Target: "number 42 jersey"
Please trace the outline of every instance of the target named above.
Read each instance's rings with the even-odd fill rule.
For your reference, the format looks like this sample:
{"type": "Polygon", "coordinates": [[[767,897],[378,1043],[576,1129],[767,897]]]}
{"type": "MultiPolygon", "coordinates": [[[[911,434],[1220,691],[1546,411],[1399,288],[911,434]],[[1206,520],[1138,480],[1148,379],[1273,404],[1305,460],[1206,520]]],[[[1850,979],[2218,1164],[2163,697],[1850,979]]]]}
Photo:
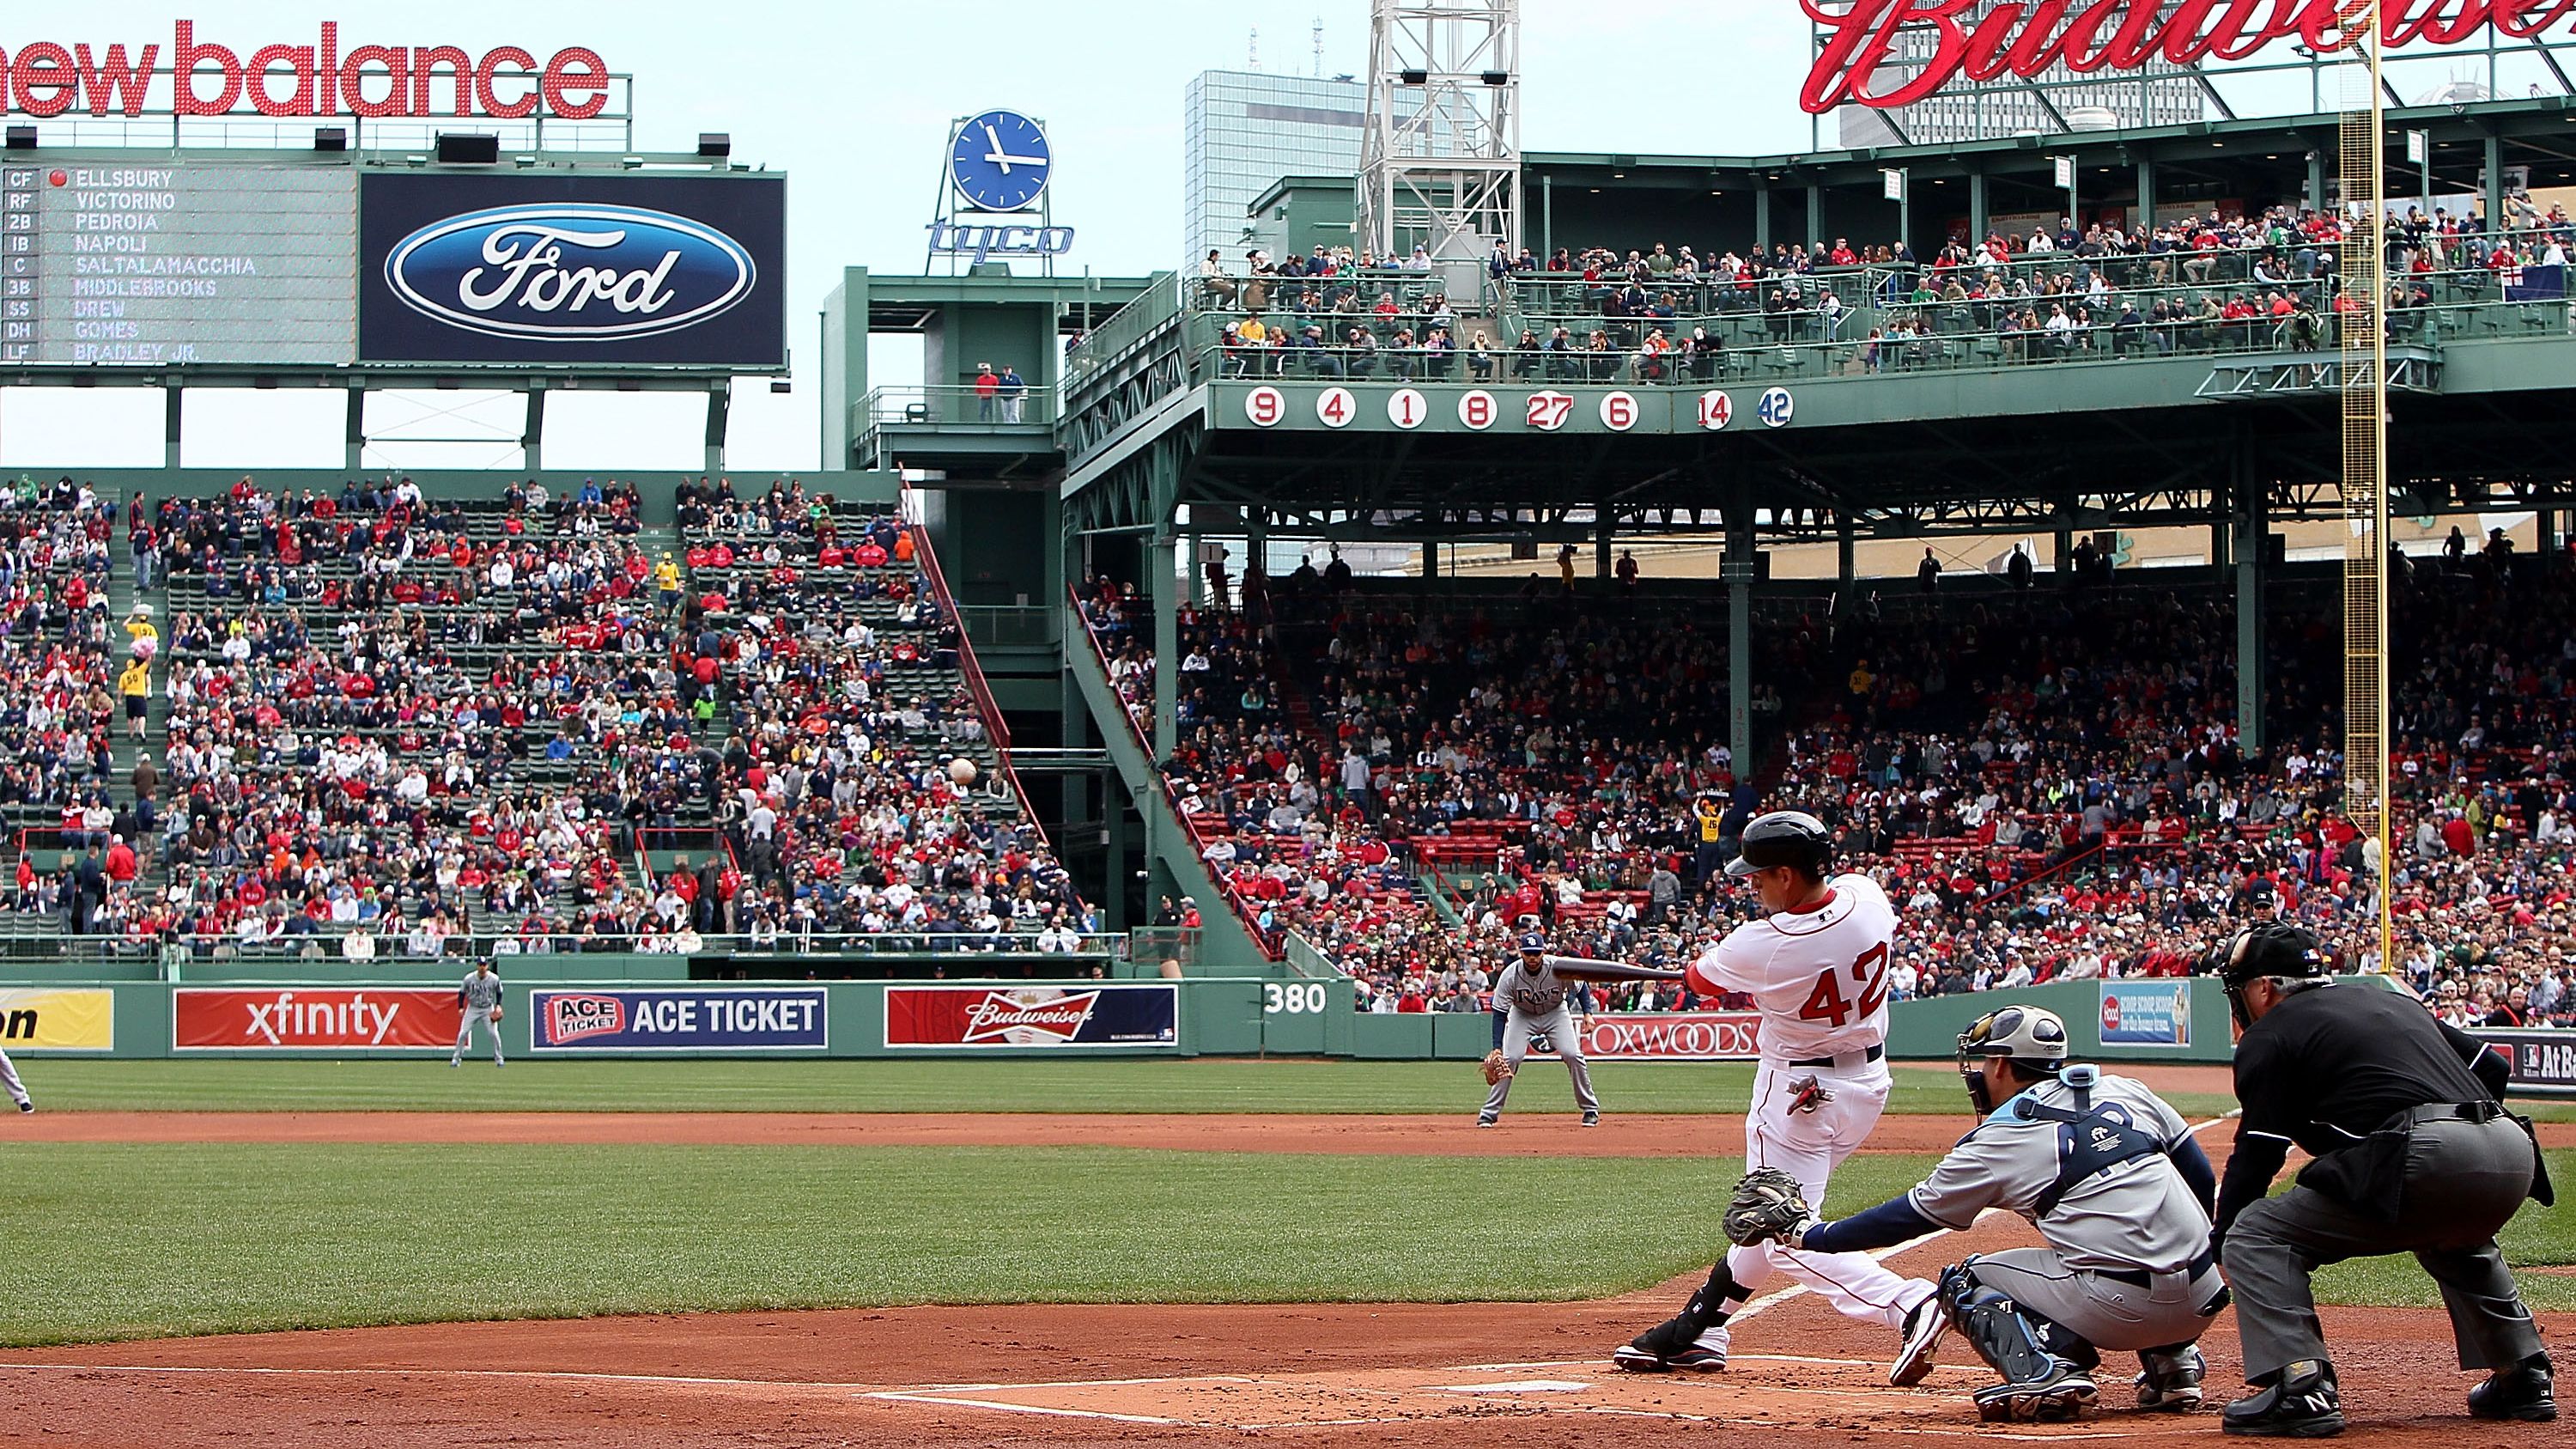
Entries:
{"type": "Polygon", "coordinates": [[[1878,884],[1863,875],[1846,874],[1832,878],[1824,895],[1811,905],[1744,923],[1697,959],[1688,971],[1688,985],[1701,994],[1732,992],[1752,995],[1761,1015],[1760,1042],[1766,1059],[1795,1060],[1861,1051],[1884,1043],[1887,1025],[1887,974],[1896,921],[1890,902],[1878,884]]]}

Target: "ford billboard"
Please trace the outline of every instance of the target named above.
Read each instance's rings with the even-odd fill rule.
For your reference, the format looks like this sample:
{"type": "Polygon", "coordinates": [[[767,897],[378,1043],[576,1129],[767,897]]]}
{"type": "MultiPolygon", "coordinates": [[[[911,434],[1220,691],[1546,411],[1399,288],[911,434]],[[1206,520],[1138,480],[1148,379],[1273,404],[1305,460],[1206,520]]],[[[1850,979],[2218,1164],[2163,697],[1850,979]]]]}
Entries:
{"type": "Polygon", "coordinates": [[[784,181],[777,177],[557,176],[370,172],[360,190],[360,352],[361,362],[699,367],[770,371],[784,366],[784,181]]]}

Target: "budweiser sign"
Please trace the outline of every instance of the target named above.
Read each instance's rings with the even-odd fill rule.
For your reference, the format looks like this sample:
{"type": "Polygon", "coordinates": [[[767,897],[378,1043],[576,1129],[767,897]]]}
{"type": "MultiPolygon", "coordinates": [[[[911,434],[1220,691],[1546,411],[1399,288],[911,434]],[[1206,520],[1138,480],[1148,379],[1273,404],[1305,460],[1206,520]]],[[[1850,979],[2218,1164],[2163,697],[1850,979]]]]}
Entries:
{"type": "Polygon", "coordinates": [[[1023,986],[926,984],[889,986],[885,996],[885,1043],[889,1048],[1074,1049],[1097,1047],[1175,1047],[1178,1043],[1178,991],[1171,983],[1158,982],[1073,986],[1023,986]]]}
{"type": "Polygon", "coordinates": [[[311,44],[270,43],[245,50],[198,38],[192,21],[178,20],[167,52],[157,42],[139,45],[0,41],[0,109],[42,118],[80,110],[94,117],[142,115],[164,85],[168,114],[214,117],[245,109],[267,117],[458,117],[591,119],[608,104],[609,72],[597,51],[577,46],[560,48],[542,62],[528,49],[505,44],[476,54],[454,45],[343,45],[337,22],[322,21],[311,44]]]}
{"type": "MultiPolygon", "coordinates": [[[[1800,100],[1805,110],[1817,114],[1844,104],[1893,109],[1921,100],[1956,80],[2031,79],[2060,64],[2076,74],[2129,71],[2160,61],[2181,65],[2243,58],[2276,41],[2291,40],[2324,54],[2360,43],[2370,0],[2004,0],[1979,13],[1981,0],[1799,0],[1826,34],[1800,100]],[[1899,42],[1909,31],[1930,37],[1930,58],[1917,70],[1899,42]]],[[[2571,17],[2576,0],[2380,0],[2385,47],[2458,44],[2490,25],[2504,38],[2528,41],[2571,17]]]]}

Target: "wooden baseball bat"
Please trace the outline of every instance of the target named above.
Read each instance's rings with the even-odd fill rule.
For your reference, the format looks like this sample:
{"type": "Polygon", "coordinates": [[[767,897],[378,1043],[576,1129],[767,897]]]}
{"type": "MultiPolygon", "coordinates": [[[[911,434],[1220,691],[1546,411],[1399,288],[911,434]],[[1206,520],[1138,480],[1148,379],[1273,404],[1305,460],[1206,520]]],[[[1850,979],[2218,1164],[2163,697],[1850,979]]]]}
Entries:
{"type": "Polygon", "coordinates": [[[1684,980],[1685,972],[1653,969],[1602,959],[1548,954],[1542,957],[1545,966],[1563,979],[1602,982],[1649,981],[1676,982],[1684,980]]]}

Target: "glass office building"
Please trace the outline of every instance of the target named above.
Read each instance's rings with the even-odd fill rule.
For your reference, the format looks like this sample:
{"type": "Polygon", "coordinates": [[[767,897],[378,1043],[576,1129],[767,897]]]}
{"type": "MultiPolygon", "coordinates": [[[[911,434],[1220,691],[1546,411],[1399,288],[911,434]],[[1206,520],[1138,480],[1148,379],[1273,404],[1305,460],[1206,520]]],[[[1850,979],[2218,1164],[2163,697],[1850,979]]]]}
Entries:
{"type": "Polygon", "coordinates": [[[1356,175],[1360,165],[1368,87],[1352,77],[1317,78],[1259,72],[1205,71],[1188,83],[1184,123],[1184,270],[1194,272],[1212,247],[1232,269],[1252,245],[1249,206],[1277,180],[1286,175],[1356,175]]]}

